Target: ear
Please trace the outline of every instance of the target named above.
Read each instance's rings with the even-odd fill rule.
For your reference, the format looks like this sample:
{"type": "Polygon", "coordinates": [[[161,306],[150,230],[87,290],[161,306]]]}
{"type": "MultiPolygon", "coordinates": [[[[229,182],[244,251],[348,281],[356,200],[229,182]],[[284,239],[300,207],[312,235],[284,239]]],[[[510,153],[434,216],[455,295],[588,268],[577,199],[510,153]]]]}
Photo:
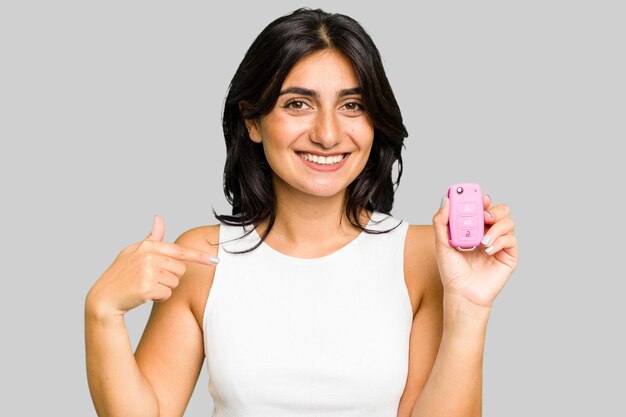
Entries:
{"type": "MultiPolygon", "coordinates": [[[[244,117],[244,121],[249,134],[250,139],[254,142],[258,143],[262,142],[260,131],[260,127],[257,119],[247,119],[244,117]]],[[[244,101],[239,101],[239,108],[242,115],[243,116],[245,115],[245,111],[248,106],[248,103],[244,101]]]]}
{"type": "Polygon", "coordinates": [[[245,119],[245,123],[251,140],[257,143],[261,143],[262,141],[261,135],[260,133],[260,129],[258,125],[258,121],[256,119],[252,120],[245,119]]]}

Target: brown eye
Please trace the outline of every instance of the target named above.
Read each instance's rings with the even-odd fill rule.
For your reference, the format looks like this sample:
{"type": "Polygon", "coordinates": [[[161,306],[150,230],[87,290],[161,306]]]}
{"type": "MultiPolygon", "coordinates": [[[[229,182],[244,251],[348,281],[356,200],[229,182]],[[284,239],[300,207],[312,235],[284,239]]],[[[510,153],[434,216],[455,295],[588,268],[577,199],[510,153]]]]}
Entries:
{"type": "Polygon", "coordinates": [[[363,106],[359,103],[355,102],[349,102],[345,104],[345,108],[348,110],[353,111],[360,111],[364,110],[363,106]]]}
{"type": "Polygon", "coordinates": [[[307,107],[306,103],[300,100],[292,100],[290,101],[284,105],[284,108],[294,110],[303,110],[307,107]]]}

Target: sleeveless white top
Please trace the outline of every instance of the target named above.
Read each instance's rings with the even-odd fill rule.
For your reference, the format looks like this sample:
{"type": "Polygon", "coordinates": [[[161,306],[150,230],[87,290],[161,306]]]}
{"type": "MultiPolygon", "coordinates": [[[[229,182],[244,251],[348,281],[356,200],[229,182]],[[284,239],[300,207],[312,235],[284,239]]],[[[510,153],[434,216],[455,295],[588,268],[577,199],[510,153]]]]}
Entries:
{"type": "Polygon", "coordinates": [[[404,278],[404,243],[409,223],[375,211],[366,228],[380,230],[395,229],[382,235],[363,232],[345,246],[326,256],[310,259],[291,257],[275,250],[264,242],[250,253],[232,255],[224,250],[235,251],[251,248],[261,239],[253,226],[237,227],[221,224],[219,234],[219,259],[203,315],[204,344],[209,378],[208,387],[214,403],[213,417],[396,417],[400,398],[405,388],[408,371],[409,341],[413,315],[411,304],[404,278]],[[227,242],[242,235],[252,228],[252,233],[241,239],[227,242]]]}

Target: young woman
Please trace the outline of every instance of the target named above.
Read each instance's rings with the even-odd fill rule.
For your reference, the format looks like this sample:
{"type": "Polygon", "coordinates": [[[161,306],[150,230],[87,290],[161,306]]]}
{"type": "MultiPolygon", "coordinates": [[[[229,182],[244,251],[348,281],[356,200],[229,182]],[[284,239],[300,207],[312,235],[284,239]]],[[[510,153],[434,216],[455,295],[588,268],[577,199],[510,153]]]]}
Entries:
{"type": "Polygon", "coordinates": [[[402,173],[401,149],[407,132],[374,43],[360,25],[348,16],[302,8],[268,25],[249,48],[231,83],[222,119],[227,150],[223,190],[232,208],[232,215],[215,216],[221,224],[194,228],[182,234],[173,244],[163,242],[164,220],[156,215],[151,233],[142,241],[126,247],[93,286],[85,300],[85,325],[88,381],[95,407],[101,416],[182,416],[206,356],[215,417],[297,416],[479,416],[481,412],[482,362],[486,327],[492,303],[518,263],[518,250],[508,206],[484,199],[486,232],[482,247],[463,253],[449,246],[447,232],[448,200],[445,196],[431,226],[410,225],[390,215],[395,190],[402,173]],[[134,354],[124,323],[124,313],[149,300],[155,301],[147,326],[134,354]],[[398,161],[398,179],[392,182],[392,166],[398,161]]]}

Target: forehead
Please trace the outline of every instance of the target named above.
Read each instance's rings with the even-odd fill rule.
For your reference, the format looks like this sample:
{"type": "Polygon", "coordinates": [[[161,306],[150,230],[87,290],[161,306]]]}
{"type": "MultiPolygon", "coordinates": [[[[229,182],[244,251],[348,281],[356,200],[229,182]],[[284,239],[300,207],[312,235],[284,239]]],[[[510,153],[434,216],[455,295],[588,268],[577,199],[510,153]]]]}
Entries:
{"type": "Polygon", "coordinates": [[[308,55],[299,60],[290,71],[283,84],[283,88],[295,86],[309,88],[317,90],[331,89],[335,90],[348,88],[359,87],[358,79],[354,70],[352,63],[345,55],[338,51],[330,49],[318,51],[308,55]]]}

